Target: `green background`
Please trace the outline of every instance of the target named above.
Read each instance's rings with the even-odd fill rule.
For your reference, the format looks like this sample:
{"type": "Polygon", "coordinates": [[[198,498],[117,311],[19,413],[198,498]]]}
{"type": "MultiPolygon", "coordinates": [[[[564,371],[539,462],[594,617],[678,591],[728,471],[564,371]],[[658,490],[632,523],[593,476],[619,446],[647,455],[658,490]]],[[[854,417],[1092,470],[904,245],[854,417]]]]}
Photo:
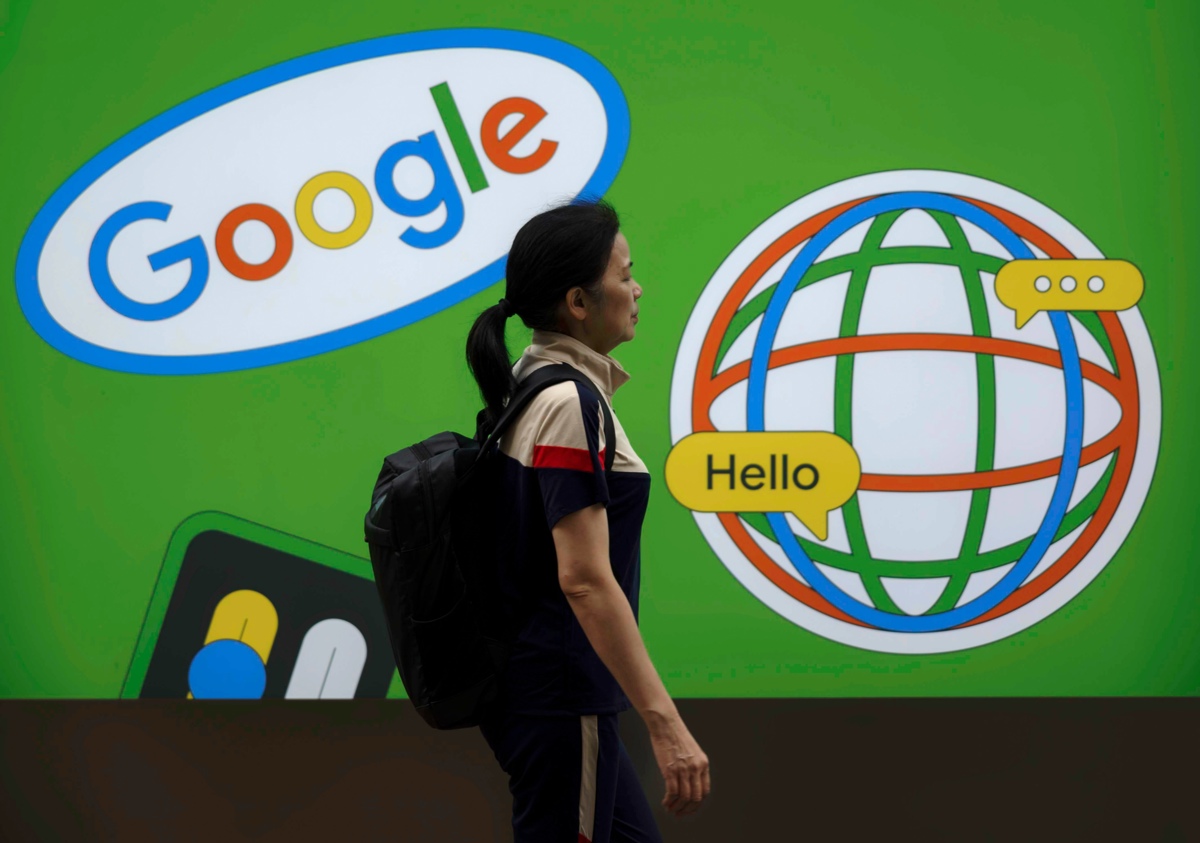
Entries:
{"type": "MultiPolygon", "coordinates": [[[[1200,691],[1200,569],[1195,562],[1198,481],[1196,351],[1184,345],[1200,311],[1193,285],[1198,261],[1200,5],[1190,2],[1051,3],[1037,2],[581,4],[486,2],[302,4],[280,0],[167,4],[137,0],[111,4],[65,1],[0,4],[0,159],[7,164],[0,205],[0,267],[10,280],[18,246],[36,211],[68,176],[105,146],[157,114],[223,82],[299,55],[380,35],[439,28],[490,26],[539,32],[577,45],[607,65],[623,87],[633,122],[628,156],[608,196],[621,212],[645,294],[637,340],[613,353],[634,377],[616,398],[622,422],[655,480],[643,541],[642,631],[670,693],[680,696],[942,695],[1193,695],[1200,691]],[[774,614],[738,584],[707,546],[690,515],[667,494],[661,471],[670,445],[667,402],[675,349],[698,293],[731,248],[775,211],[818,187],[860,174],[900,168],[946,169],[978,175],[1027,193],[1065,216],[1108,255],[1134,260],[1148,281],[1140,308],[1156,346],[1163,392],[1162,454],[1143,513],[1123,547],[1096,580],[1059,612],[1024,632],[976,650],[937,656],[892,656],[851,648],[819,638],[774,614]]],[[[185,377],[133,375],[99,369],[66,357],[33,333],[8,282],[0,291],[0,440],[5,468],[0,484],[0,686],[2,697],[118,697],[173,530],[195,512],[217,510],[362,557],[361,521],[382,455],[439,429],[469,430],[478,398],[463,361],[464,336],[475,315],[499,296],[500,285],[424,321],[359,345],[263,369],[185,377]]],[[[510,349],[519,354],[529,335],[510,326],[510,349]]]]}

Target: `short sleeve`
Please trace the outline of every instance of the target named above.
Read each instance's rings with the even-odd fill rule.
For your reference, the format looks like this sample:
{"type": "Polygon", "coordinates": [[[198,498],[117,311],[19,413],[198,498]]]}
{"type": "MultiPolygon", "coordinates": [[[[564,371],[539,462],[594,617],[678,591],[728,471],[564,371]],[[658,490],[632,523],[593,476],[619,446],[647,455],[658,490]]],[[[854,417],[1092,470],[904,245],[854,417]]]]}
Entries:
{"type": "Polygon", "coordinates": [[[544,403],[534,444],[532,462],[542,494],[547,523],[551,528],[564,516],[597,503],[608,504],[609,494],[604,469],[604,449],[601,406],[595,394],[575,382],[567,382],[547,390],[537,397],[544,403]]]}

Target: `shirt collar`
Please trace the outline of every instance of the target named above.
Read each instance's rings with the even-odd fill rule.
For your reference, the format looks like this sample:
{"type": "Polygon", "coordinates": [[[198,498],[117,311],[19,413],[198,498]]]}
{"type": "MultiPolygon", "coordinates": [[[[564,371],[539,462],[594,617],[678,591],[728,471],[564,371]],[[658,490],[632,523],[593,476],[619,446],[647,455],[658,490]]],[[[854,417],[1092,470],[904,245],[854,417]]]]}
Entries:
{"type": "Polygon", "coordinates": [[[629,380],[630,376],[616,360],[605,354],[601,354],[569,335],[554,331],[535,329],[532,334],[532,342],[514,367],[514,374],[519,380],[528,372],[534,363],[550,362],[555,363],[565,362],[580,370],[602,390],[610,401],[615,390],[629,380]]]}

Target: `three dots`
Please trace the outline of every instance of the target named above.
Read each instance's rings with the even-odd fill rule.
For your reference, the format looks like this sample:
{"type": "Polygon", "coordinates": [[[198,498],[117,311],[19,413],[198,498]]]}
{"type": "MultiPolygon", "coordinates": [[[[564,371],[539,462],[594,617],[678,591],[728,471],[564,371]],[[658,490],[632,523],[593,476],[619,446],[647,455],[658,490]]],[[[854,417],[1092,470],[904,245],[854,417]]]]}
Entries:
{"type": "MultiPolygon", "coordinates": [[[[1053,285],[1050,278],[1044,275],[1036,278],[1033,285],[1037,291],[1042,293],[1049,292],[1053,285]]],[[[1077,281],[1073,276],[1067,275],[1060,279],[1059,285],[1063,292],[1072,293],[1077,287],[1077,281]]],[[[1104,279],[1099,276],[1092,276],[1087,283],[1087,288],[1094,293],[1099,293],[1105,288],[1104,279]]]]}

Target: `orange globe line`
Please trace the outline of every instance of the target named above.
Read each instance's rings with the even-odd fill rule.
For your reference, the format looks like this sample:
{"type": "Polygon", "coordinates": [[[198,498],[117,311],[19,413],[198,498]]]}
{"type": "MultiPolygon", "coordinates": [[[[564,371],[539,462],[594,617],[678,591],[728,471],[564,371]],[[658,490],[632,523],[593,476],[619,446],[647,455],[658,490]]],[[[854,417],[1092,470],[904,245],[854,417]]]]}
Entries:
{"type": "Polygon", "coordinates": [[[798,601],[828,616],[859,626],[868,627],[868,625],[857,620],[831,604],[815,590],[791,576],[763,551],[750,536],[735,513],[718,513],[718,519],[743,555],[765,576],[777,587],[798,601]]]}
{"type": "MultiPolygon", "coordinates": [[[[991,354],[1061,368],[1061,354],[1053,349],[998,338],[943,334],[899,333],[845,337],[800,344],[771,352],[768,369],[837,355],[887,351],[949,351],[991,354]]],[[[956,491],[992,488],[1037,480],[1056,475],[1061,469],[1061,458],[1021,466],[978,472],[938,475],[892,475],[863,473],[858,489],[870,491],[956,491]]],[[[1083,375],[1112,394],[1122,407],[1122,418],[1128,403],[1137,399],[1116,376],[1090,361],[1081,361],[1083,375]]],[[[707,383],[709,395],[702,395],[704,406],[709,407],[719,394],[748,377],[750,362],[744,361],[723,371],[707,383]]],[[[1084,449],[1080,464],[1086,465],[1105,457],[1118,447],[1122,438],[1119,425],[1108,435],[1084,449]]]]}
{"type": "Polygon", "coordinates": [[[692,427],[694,432],[713,430],[706,411],[697,400],[697,391],[702,383],[706,384],[716,366],[716,357],[719,350],[721,338],[744,298],[766,271],[791,250],[809,238],[842,213],[867,200],[864,198],[839,205],[805,221],[786,232],[752,261],[739,277],[719,307],[702,344],[697,364],[696,383],[693,393],[692,427]]]}
{"type": "MultiPolygon", "coordinates": [[[[1140,414],[1136,399],[1125,401],[1126,396],[1138,396],[1136,373],[1128,340],[1117,315],[1103,312],[1100,317],[1112,344],[1117,363],[1119,388],[1109,389],[1122,405],[1122,418],[1115,431],[1092,447],[1107,446],[1110,437],[1117,437],[1116,462],[1109,486],[1088,525],[1068,550],[1034,581],[1021,587],[991,611],[962,626],[985,622],[1027,604],[1062,580],[1092,548],[1109,524],[1123,495],[1132,470],[1140,414]]],[[[874,197],[865,197],[828,210],[797,225],[772,243],[743,271],[719,307],[702,344],[695,375],[692,412],[693,432],[714,430],[708,415],[708,404],[701,400],[702,395],[715,395],[711,383],[721,339],[746,295],[772,265],[842,212],[874,197]]],[[[744,556],[769,580],[792,598],[830,617],[864,628],[870,626],[847,615],[780,568],[751,538],[735,513],[718,513],[718,519],[744,556]]],[[[1018,235],[1034,243],[1051,258],[1074,257],[1061,243],[1028,221],[992,204],[966,197],[959,197],[993,214],[1018,235]]]]}

